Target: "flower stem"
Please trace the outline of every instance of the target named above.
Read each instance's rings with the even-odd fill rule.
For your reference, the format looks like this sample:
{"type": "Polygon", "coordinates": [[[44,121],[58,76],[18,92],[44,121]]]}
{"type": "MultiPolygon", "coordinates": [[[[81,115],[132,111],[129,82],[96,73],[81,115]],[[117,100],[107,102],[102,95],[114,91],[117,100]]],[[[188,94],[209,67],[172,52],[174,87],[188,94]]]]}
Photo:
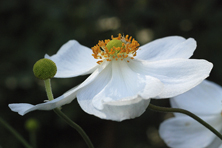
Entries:
{"type": "Polygon", "coordinates": [[[29,134],[31,134],[29,136],[30,138],[30,142],[33,147],[33,148],[37,148],[36,137],[36,132],[35,131],[31,131],[29,134]]]}
{"type": "Polygon", "coordinates": [[[192,113],[186,110],[177,108],[170,108],[157,106],[150,104],[149,104],[148,108],[154,111],[161,112],[176,112],[185,114],[191,117],[207,128],[211,131],[222,140],[222,135],[210,125],[200,118],[192,113]]]}
{"type": "MultiPolygon", "coordinates": [[[[68,124],[76,130],[77,130],[77,131],[82,137],[86,143],[89,148],[94,148],[94,147],[91,141],[88,136],[80,126],[74,122],[62,112],[59,108],[55,108],[54,111],[54,112],[68,124]]],[[[49,100],[50,101],[54,99],[52,92],[51,87],[50,79],[48,79],[44,81],[45,85],[46,92],[49,100]]]]}
{"type": "Polygon", "coordinates": [[[50,101],[54,99],[52,92],[50,79],[46,79],[48,80],[44,80],[45,86],[46,91],[49,102],[50,101]]]}
{"type": "Polygon", "coordinates": [[[61,111],[61,110],[57,108],[53,110],[55,111],[54,112],[60,117],[64,120],[67,122],[65,123],[67,123],[76,130],[77,130],[77,131],[82,137],[85,141],[89,148],[94,148],[94,147],[89,138],[82,128],[77,124],[74,122],[69,118],[62,112],[61,111]]]}
{"type": "Polygon", "coordinates": [[[14,129],[8,124],[0,117],[0,123],[14,135],[26,148],[32,148],[32,146],[30,146],[26,140],[14,129]]]}

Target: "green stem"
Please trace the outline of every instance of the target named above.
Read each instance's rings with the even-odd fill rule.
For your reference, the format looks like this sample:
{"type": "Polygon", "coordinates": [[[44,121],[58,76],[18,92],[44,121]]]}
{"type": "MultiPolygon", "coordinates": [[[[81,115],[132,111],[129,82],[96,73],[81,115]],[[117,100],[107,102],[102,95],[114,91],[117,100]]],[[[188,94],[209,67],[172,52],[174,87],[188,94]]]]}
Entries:
{"type": "Polygon", "coordinates": [[[222,135],[210,125],[200,118],[192,113],[186,110],[177,108],[173,108],[161,107],[150,104],[149,104],[148,108],[155,111],[160,112],[176,112],[185,114],[191,117],[207,128],[211,131],[222,140],[222,135]]]}
{"type": "Polygon", "coordinates": [[[0,123],[14,135],[26,148],[31,148],[33,147],[29,145],[27,141],[26,143],[26,140],[14,129],[8,124],[0,117],[0,123]]]}
{"type": "Polygon", "coordinates": [[[46,79],[48,80],[44,80],[45,86],[46,91],[49,102],[50,101],[54,99],[52,92],[50,79],[46,79]]]}
{"type": "MultiPolygon", "coordinates": [[[[54,112],[60,117],[68,124],[76,130],[77,130],[77,131],[82,137],[86,143],[89,148],[94,148],[94,147],[91,141],[87,135],[84,131],[79,125],[74,122],[68,117],[58,108],[57,108],[53,110],[55,111],[54,112]]],[[[46,92],[49,100],[50,101],[54,99],[51,88],[50,79],[48,79],[44,81],[45,83],[46,92]]]]}
{"type": "Polygon", "coordinates": [[[29,135],[30,133],[30,143],[32,144],[33,148],[37,148],[36,136],[36,132],[34,131],[30,131],[29,135]]]}
{"type": "Polygon", "coordinates": [[[94,148],[93,144],[92,143],[87,135],[84,131],[79,125],[74,122],[62,112],[61,111],[61,110],[57,108],[53,110],[55,111],[54,112],[60,117],[64,120],[67,122],[65,123],[67,123],[76,130],[77,130],[77,131],[82,137],[88,146],[90,148],[94,148]]]}

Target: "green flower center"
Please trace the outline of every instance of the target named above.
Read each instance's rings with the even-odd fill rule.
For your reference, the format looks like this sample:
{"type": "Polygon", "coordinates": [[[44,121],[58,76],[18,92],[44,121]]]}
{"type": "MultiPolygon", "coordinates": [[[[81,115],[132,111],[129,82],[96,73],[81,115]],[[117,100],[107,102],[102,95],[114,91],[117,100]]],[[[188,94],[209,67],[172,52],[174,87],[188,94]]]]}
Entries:
{"type": "Polygon", "coordinates": [[[107,43],[106,47],[107,47],[110,52],[111,48],[115,47],[116,48],[120,47],[121,48],[122,47],[122,43],[123,43],[121,40],[113,39],[107,43]]]}

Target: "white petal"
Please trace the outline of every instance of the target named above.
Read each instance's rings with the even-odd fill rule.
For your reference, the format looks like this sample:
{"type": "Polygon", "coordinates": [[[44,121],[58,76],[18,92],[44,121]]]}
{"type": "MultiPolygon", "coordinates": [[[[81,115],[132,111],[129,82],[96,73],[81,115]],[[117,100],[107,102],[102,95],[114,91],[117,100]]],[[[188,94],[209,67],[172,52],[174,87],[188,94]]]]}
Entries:
{"type": "Polygon", "coordinates": [[[28,110],[32,108],[35,106],[30,104],[24,103],[12,103],[14,104],[10,104],[8,105],[11,110],[15,112],[17,112],[21,115],[23,115],[28,111],[30,111],[28,110]]]}
{"type": "MultiPolygon", "coordinates": [[[[185,116],[183,117],[178,117],[169,119],[163,122],[160,126],[159,132],[161,137],[169,147],[176,148],[201,148],[205,147],[211,143],[214,139],[216,137],[212,132],[196,121],[190,118],[190,117],[185,116]]],[[[219,116],[205,116],[201,118],[210,124],[216,129],[220,131],[222,127],[221,122],[222,122],[222,118],[219,116]]]]}
{"type": "Polygon", "coordinates": [[[70,103],[73,99],[75,99],[77,91],[82,88],[91,83],[105,67],[106,67],[107,63],[102,63],[99,68],[94,71],[85,81],[78,86],[70,90],[59,97],[51,101],[47,101],[46,103],[42,103],[35,105],[33,105],[25,103],[19,103],[9,104],[10,109],[15,112],[17,112],[21,115],[23,115],[29,112],[36,110],[51,110],[55,108],[60,107],[63,105],[70,103]]]}
{"type": "Polygon", "coordinates": [[[55,76],[56,77],[61,78],[74,77],[79,75],[83,75],[91,73],[97,68],[98,64],[96,62],[98,61],[92,56],[92,52],[93,53],[91,49],[80,44],[75,40],[70,40],[60,48],[58,52],[54,55],[50,57],[46,53],[45,58],[46,58],[50,59],[55,62],[55,63],[57,67],[57,72],[55,76]]]}
{"type": "MultiPolygon", "coordinates": [[[[216,137],[215,137],[213,141],[206,147],[209,148],[222,148],[222,142],[220,138],[216,137]]],[[[220,133],[222,133],[221,131],[220,133]]]]}
{"type": "Polygon", "coordinates": [[[162,83],[157,79],[148,76],[137,74],[128,68],[126,61],[112,61],[111,64],[104,69],[93,83],[81,89],[77,94],[77,99],[79,103],[83,110],[90,114],[92,114],[101,118],[113,120],[120,121],[125,119],[134,118],[142,114],[145,110],[150,101],[149,98],[157,95],[161,92],[162,88],[162,83]],[[149,99],[146,101],[142,99],[149,99]]]}
{"type": "Polygon", "coordinates": [[[176,36],[169,36],[171,37],[167,37],[155,40],[140,47],[138,51],[137,50],[137,54],[136,58],[139,59],[152,61],[161,60],[171,59],[178,58],[190,58],[193,54],[193,53],[196,48],[196,41],[192,38],[187,39],[187,40],[182,37],[176,36]]]}
{"type": "Polygon", "coordinates": [[[36,110],[51,110],[53,109],[69,103],[75,98],[75,95],[76,89],[72,89],[74,90],[68,92],[57,98],[51,101],[47,101],[46,103],[42,103],[35,105],[33,105],[25,103],[17,103],[9,104],[9,107],[12,111],[17,112],[21,115],[23,116],[24,115],[29,112],[36,110]]]}
{"type": "Polygon", "coordinates": [[[203,82],[194,88],[190,90],[189,91],[177,96],[172,99],[170,99],[172,106],[172,107],[177,108],[182,108],[190,111],[198,115],[209,115],[220,114],[222,109],[222,88],[218,85],[212,82],[205,80],[203,82]]]}
{"type": "MultiPolygon", "coordinates": [[[[104,119],[107,119],[117,121],[122,121],[128,119],[132,119],[138,117],[144,113],[149,104],[150,100],[151,99],[144,99],[139,96],[136,98],[131,98],[128,100],[126,100],[118,102],[112,103],[114,102],[108,102],[103,105],[103,109],[101,110],[99,110],[105,114],[104,119]]],[[[100,118],[102,118],[101,116],[100,118]]]]}
{"type": "Polygon", "coordinates": [[[135,60],[130,61],[130,66],[135,72],[151,76],[159,79],[164,85],[164,89],[160,95],[155,98],[164,98],[173,97],[189,90],[194,87],[200,83],[207,77],[208,77],[213,65],[209,62],[204,60],[186,59],[179,59],[165,60],[152,62],[146,61],[142,61],[134,59],[135,60]]]}
{"type": "Polygon", "coordinates": [[[122,61],[112,61],[112,75],[111,79],[107,85],[93,98],[93,105],[99,109],[102,109],[102,104],[105,102],[113,102],[117,101],[117,102],[125,100],[129,100],[135,98],[137,98],[139,94],[142,98],[147,99],[151,98],[160,94],[163,87],[162,83],[157,79],[149,76],[137,73],[136,73],[130,69],[126,61],[122,61]]]}

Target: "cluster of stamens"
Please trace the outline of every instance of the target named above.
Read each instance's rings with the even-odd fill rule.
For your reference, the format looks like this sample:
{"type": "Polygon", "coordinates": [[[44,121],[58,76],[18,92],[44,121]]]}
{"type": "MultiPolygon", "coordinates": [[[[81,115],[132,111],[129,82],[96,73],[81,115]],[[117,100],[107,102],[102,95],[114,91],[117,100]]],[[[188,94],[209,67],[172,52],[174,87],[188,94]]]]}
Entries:
{"type": "MultiPolygon", "coordinates": [[[[136,56],[136,52],[138,49],[140,44],[134,39],[132,39],[132,36],[126,35],[125,37],[120,34],[115,39],[112,35],[111,38],[113,40],[108,39],[104,41],[99,41],[98,44],[93,47],[92,48],[93,53],[92,56],[96,59],[102,59],[96,63],[101,64],[104,60],[108,61],[117,60],[122,60],[128,57],[132,59],[133,59],[134,56],[136,56]]],[[[128,59],[127,62],[129,62],[128,59]]]]}

